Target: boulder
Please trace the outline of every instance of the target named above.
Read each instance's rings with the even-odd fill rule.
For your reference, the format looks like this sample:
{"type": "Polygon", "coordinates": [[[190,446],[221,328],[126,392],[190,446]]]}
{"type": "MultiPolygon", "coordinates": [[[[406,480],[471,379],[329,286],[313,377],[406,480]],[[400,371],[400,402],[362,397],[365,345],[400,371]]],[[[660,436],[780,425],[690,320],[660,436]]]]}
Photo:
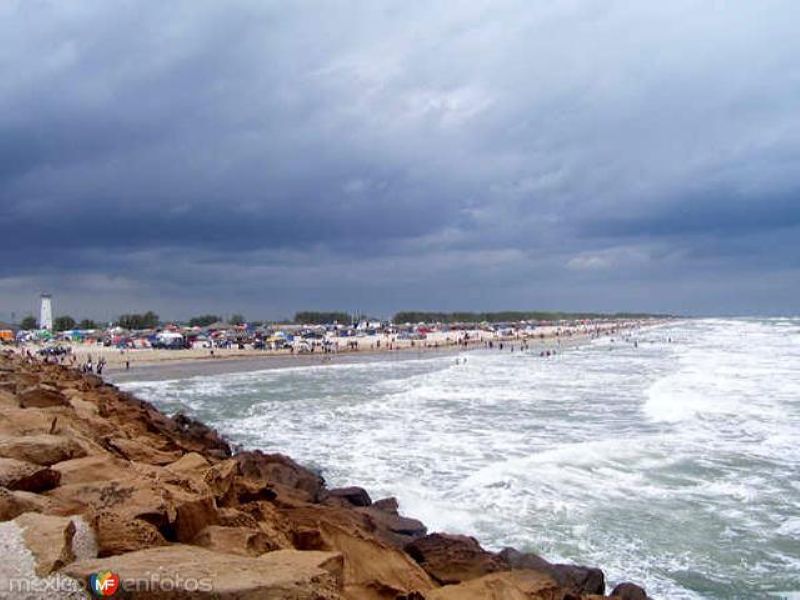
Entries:
{"type": "Polygon", "coordinates": [[[61,474],[50,468],[10,458],[0,458],[0,486],[13,490],[18,490],[39,493],[54,488],[60,483],[61,474]]]}
{"type": "Polygon", "coordinates": [[[207,459],[195,452],[191,452],[182,456],[177,460],[166,466],[167,469],[176,474],[183,475],[203,475],[211,466],[207,459]]]}
{"type": "Polygon", "coordinates": [[[56,463],[86,455],[86,450],[72,437],[44,434],[25,436],[0,436],[0,457],[9,458],[30,462],[40,465],[50,466],[56,463]]]}
{"type": "Polygon", "coordinates": [[[175,510],[174,528],[175,538],[178,542],[189,543],[203,530],[210,525],[215,525],[219,523],[218,509],[212,496],[202,496],[195,498],[191,498],[177,504],[175,510]]]}
{"type": "Polygon", "coordinates": [[[339,488],[328,490],[324,493],[324,502],[336,506],[342,506],[369,507],[372,503],[370,496],[363,488],[355,486],[339,488]]]}
{"type": "Polygon", "coordinates": [[[117,436],[108,438],[104,440],[104,446],[109,450],[127,460],[156,465],[167,465],[174,462],[180,458],[181,454],[177,451],[164,451],[159,449],[146,441],[141,441],[117,436]]]}
{"type": "Polygon", "coordinates": [[[132,518],[116,510],[105,509],[89,513],[87,520],[95,533],[97,548],[97,556],[102,557],[112,556],[167,544],[166,540],[156,526],[142,519],[132,518]]]}
{"type": "Polygon", "coordinates": [[[380,499],[374,502],[372,505],[375,509],[383,511],[392,514],[398,514],[399,508],[399,503],[395,497],[388,497],[386,498],[380,499]]]}
{"type": "Polygon", "coordinates": [[[33,493],[20,491],[13,491],[0,487],[0,521],[6,521],[11,520],[24,513],[29,512],[43,512],[49,508],[48,499],[33,493]]]}
{"type": "Polygon", "coordinates": [[[342,557],[335,553],[286,550],[267,553],[257,558],[215,552],[199,547],[176,544],[129,553],[100,560],[79,561],[69,565],[61,572],[86,583],[92,574],[100,570],[110,570],[120,576],[122,588],[129,598],[165,599],[212,598],[225,600],[341,600],[342,557]],[[138,589],[126,586],[126,582],[140,582],[138,589]]]}
{"type": "Polygon", "coordinates": [[[56,416],[58,411],[50,409],[41,409],[35,408],[25,409],[17,407],[2,407],[0,410],[0,438],[19,436],[26,436],[49,433],[51,432],[53,421],[56,416]]]}
{"type": "Polygon", "coordinates": [[[649,600],[649,599],[644,589],[639,586],[632,583],[624,582],[626,583],[621,583],[614,587],[610,596],[613,598],[618,598],[621,600],[649,600]]]}
{"type": "Polygon", "coordinates": [[[218,463],[204,472],[203,476],[203,480],[220,505],[228,505],[237,504],[239,500],[236,491],[236,482],[240,472],[239,463],[233,459],[229,459],[218,463]]]}
{"type": "Polygon", "coordinates": [[[495,554],[483,549],[476,539],[468,536],[433,533],[412,542],[405,547],[405,551],[436,581],[442,585],[455,584],[495,572],[509,569],[509,564],[495,554]]]}
{"type": "Polygon", "coordinates": [[[392,599],[403,594],[425,593],[435,586],[424,570],[404,552],[383,542],[371,532],[369,520],[354,510],[329,507],[321,505],[308,505],[282,511],[293,525],[295,534],[294,541],[304,547],[340,552],[345,558],[344,576],[345,592],[348,598],[371,600],[392,599]]]}
{"type": "Polygon", "coordinates": [[[159,527],[169,528],[169,523],[174,520],[175,512],[167,490],[157,482],[133,477],[112,480],[62,485],[46,493],[48,497],[59,503],[68,514],[74,514],[107,509],[116,511],[130,519],[140,518],[159,527]]]}
{"type": "Polygon", "coordinates": [[[69,402],[66,396],[54,386],[39,384],[26,388],[17,394],[19,401],[19,406],[23,408],[40,408],[68,406],[69,402]]]}
{"type": "Polygon", "coordinates": [[[385,542],[402,549],[410,543],[425,536],[427,532],[427,528],[421,521],[399,515],[396,510],[391,513],[388,506],[382,509],[373,505],[368,507],[355,509],[361,513],[367,515],[375,528],[375,533],[385,542]]]}
{"type": "Polygon", "coordinates": [[[35,513],[24,513],[13,520],[22,530],[25,544],[34,556],[36,573],[40,576],[46,576],[76,559],[72,544],[76,531],[76,526],[70,518],[52,516],[35,513]]]}
{"type": "Polygon", "coordinates": [[[107,453],[101,453],[55,463],[51,468],[60,474],[62,485],[84,484],[92,482],[111,481],[125,475],[131,468],[130,462],[107,453]]]}
{"type": "Polygon", "coordinates": [[[576,595],[587,594],[605,594],[605,579],[603,571],[597,568],[565,564],[553,564],[535,554],[529,553],[522,553],[512,548],[506,548],[500,552],[498,556],[508,563],[512,569],[522,569],[533,570],[547,573],[560,585],[576,595]]]}
{"type": "Polygon", "coordinates": [[[213,525],[205,528],[192,540],[192,544],[206,548],[214,551],[245,556],[258,556],[267,552],[280,549],[282,547],[275,544],[268,535],[256,528],[238,527],[228,527],[213,525]]]}
{"type": "Polygon", "coordinates": [[[445,586],[431,591],[425,596],[425,600],[562,600],[565,594],[555,581],[547,575],[540,572],[521,570],[490,574],[458,584],[445,586]]]}
{"type": "Polygon", "coordinates": [[[250,483],[249,490],[256,488],[266,488],[288,503],[293,505],[296,501],[305,502],[315,502],[319,500],[324,486],[324,481],[321,476],[299,465],[290,458],[280,454],[266,454],[257,450],[238,453],[234,458],[238,464],[242,479],[250,483]]]}
{"type": "Polygon", "coordinates": [[[15,385],[5,382],[0,382],[0,408],[14,408],[19,407],[19,401],[14,392],[15,385]]]}
{"type": "Polygon", "coordinates": [[[229,444],[213,429],[204,424],[181,413],[177,413],[172,419],[179,432],[179,442],[181,446],[190,451],[203,452],[220,460],[231,456],[231,450],[229,444]]]}
{"type": "Polygon", "coordinates": [[[219,525],[227,527],[236,527],[255,528],[260,525],[254,516],[244,511],[234,508],[225,507],[218,509],[219,525]]]}

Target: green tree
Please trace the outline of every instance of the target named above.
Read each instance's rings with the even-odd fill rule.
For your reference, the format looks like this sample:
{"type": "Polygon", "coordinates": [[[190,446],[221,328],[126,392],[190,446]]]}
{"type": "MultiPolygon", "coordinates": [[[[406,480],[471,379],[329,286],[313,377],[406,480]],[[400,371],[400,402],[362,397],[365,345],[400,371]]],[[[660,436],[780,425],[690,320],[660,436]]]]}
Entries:
{"type": "Polygon", "coordinates": [[[36,319],[31,314],[22,319],[20,323],[20,327],[25,330],[32,330],[38,328],[38,324],[36,319]]]}
{"type": "Polygon", "coordinates": [[[221,320],[219,316],[210,314],[192,317],[189,321],[188,324],[193,327],[197,326],[200,327],[205,327],[214,323],[221,320]]]}
{"type": "Polygon", "coordinates": [[[243,315],[239,314],[234,314],[230,317],[229,322],[229,324],[236,325],[242,325],[246,323],[245,317],[243,315]]]}
{"type": "Polygon", "coordinates": [[[125,314],[120,316],[118,320],[118,325],[126,329],[131,329],[135,330],[140,329],[149,329],[157,327],[159,324],[159,316],[152,311],[149,311],[143,314],[125,314]]]}
{"type": "Polygon", "coordinates": [[[298,324],[316,325],[329,324],[336,322],[340,324],[351,324],[351,318],[348,313],[341,311],[302,311],[295,314],[294,322],[298,324]]]}
{"type": "Polygon", "coordinates": [[[97,329],[98,327],[97,323],[90,319],[82,319],[77,326],[78,329],[85,330],[97,329]]]}
{"type": "Polygon", "coordinates": [[[53,329],[57,332],[69,330],[73,329],[76,325],[76,321],[71,316],[67,315],[63,315],[55,318],[53,324],[53,329]]]}

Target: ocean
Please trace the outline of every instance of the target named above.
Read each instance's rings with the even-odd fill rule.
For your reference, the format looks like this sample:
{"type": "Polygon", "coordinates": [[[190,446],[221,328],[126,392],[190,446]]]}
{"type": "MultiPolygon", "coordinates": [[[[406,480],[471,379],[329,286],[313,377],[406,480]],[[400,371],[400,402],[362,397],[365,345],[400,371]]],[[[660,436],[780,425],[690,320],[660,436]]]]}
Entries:
{"type": "Polygon", "coordinates": [[[403,513],[423,520],[431,531],[472,534],[491,550],[509,546],[541,554],[552,561],[566,561],[602,567],[611,583],[627,580],[642,584],[655,599],[800,598],[800,319],[701,319],[634,331],[630,338],[599,338],[544,359],[536,352],[488,350],[297,367],[119,384],[167,412],[187,411],[244,447],[282,452],[321,472],[330,486],[361,485],[374,497],[397,496],[403,513]]]}

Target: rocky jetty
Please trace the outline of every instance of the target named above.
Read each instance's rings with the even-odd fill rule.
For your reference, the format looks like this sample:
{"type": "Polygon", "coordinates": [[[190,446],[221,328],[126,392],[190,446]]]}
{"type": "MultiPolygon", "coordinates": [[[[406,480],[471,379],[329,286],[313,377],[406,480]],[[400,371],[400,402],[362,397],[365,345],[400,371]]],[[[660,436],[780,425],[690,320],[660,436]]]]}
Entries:
{"type": "MultiPolygon", "coordinates": [[[[421,521],[401,515],[393,497],[375,501],[360,487],[328,489],[323,479],[286,456],[255,451],[235,452],[214,430],[185,416],[167,417],[150,405],[98,379],[60,366],[27,361],[15,355],[1,354],[0,363],[0,543],[4,555],[0,570],[0,597],[93,597],[86,587],[106,585],[116,588],[115,598],[342,599],[452,600],[495,599],[587,600],[607,597],[603,571],[588,567],[551,563],[538,556],[509,549],[496,553],[485,550],[473,537],[428,532],[421,521]],[[109,571],[114,574],[110,579],[94,575],[109,571]]],[[[647,598],[642,588],[624,583],[611,592],[615,598],[647,598]]]]}

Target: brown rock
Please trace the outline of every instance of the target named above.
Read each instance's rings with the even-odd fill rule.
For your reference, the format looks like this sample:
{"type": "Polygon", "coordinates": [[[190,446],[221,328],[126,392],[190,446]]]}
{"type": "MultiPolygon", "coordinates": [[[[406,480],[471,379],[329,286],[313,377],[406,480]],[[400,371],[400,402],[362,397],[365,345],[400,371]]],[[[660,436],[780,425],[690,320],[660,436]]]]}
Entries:
{"type": "Polygon", "coordinates": [[[0,521],[7,521],[27,512],[50,512],[53,507],[53,503],[48,499],[35,493],[20,491],[13,491],[0,487],[0,521]]]}
{"type": "Polygon", "coordinates": [[[484,550],[474,538],[466,536],[433,533],[412,542],[406,546],[405,550],[431,577],[442,585],[453,584],[472,579],[491,573],[509,569],[509,565],[494,553],[484,550]]]}
{"type": "Polygon", "coordinates": [[[280,549],[282,547],[273,543],[267,535],[259,529],[242,527],[227,527],[212,525],[204,529],[192,540],[192,544],[218,552],[248,556],[258,556],[267,552],[280,549]]]}
{"type": "Polygon", "coordinates": [[[127,473],[131,467],[130,462],[107,453],[102,453],[64,461],[55,464],[51,467],[61,475],[61,485],[81,484],[119,479],[127,473]]]}
{"type": "Polygon", "coordinates": [[[0,437],[0,457],[11,458],[48,466],[66,460],[86,455],[86,450],[70,437],[44,434],[21,437],[0,437]]]}
{"type": "Polygon", "coordinates": [[[14,392],[15,385],[9,382],[0,382],[0,408],[14,408],[19,407],[19,401],[14,392]]]}
{"type": "Polygon", "coordinates": [[[177,505],[175,512],[174,528],[176,541],[186,543],[191,542],[202,530],[211,525],[219,524],[219,519],[217,507],[213,497],[206,496],[189,499],[177,505]]]}
{"type": "Polygon", "coordinates": [[[549,574],[559,585],[565,588],[571,593],[576,595],[585,594],[605,594],[605,579],[603,571],[597,568],[565,564],[554,564],[532,553],[522,553],[512,548],[507,548],[499,553],[499,557],[509,564],[512,569],[523,569],[539,571],[549,574]]]}
{"type": "Polygon", "coordinates": [[[391,514],[398,514],[399,507],[399,503],[395,497],[388,497],[375,501],[372,505],[374,508],[391,514]]]}
{"type": "Polygon", "coordinates": [[[610,596],[614,598],[618,598],[621,600],[649,600],[645,590],[639,586],[632,583],[625,582],[617,585],[612,591],[610,596]]]}
{"type": "Polygon", "coordinates": [[[167,544],[166,540],[157,528],[150,523],[141,519],[132,518],[118,511],[105,509],[90,514],[88,520],[90,525],[95,533],[98,553],[98,557],[112,556],[167,544]]]}
{"type": "Polygon", "coordinates": [[[141,441],[119,437],[112,437],[104,440],[104,446],[108,449],[125,459],[155,465],[167,465],[174,462],[180,458],[181,454],[177,451],[163,451],[145,441],[141,441]]]}
{"type": "Polygon", "coordinates": [[[175,511],[171,493],[164,486],[152,481],[131,477],[122,479],[62,485],[46,493],[48,497],[59,503],[66,514],[80,514],[88,511],[97,512],[107,509],[116,511],[130,519],[142,519],[160,528],[170,529],[170,524],[174,521],[175,511]]]}
{"type": "Polygon", "coordinates": [[[493,573],[455,585],[450,585],[433,590],[425,596],[425,600],[562,600],[564,593],[554,580],[545,574],[533,571],[518,570],[517,571],[493,573]]]}
{"type": "Polygon", "coordinates": [[[61,475],[57,472],[49,468],[14,459],[0,458],[0,486],[13,490],[18,490],[32,492],[41,492],[51,489],[59,484],[61,475]]]}
{"type": "Polygon", "coordinates": [[[165,467],[176,474],[191,475],[203,475],[211,466],[207,459],[195,452],[191,452],[182,456],[177,460],[165,467]]]}
{"type": "Polygon", "coordinates": [[[338,551],[345,557],[344,577],[345,591],[348,598],[369,600],[392,599],[400,595],[417,592],[424,593],[433,588],[433,583],[423,569],[405,553],[381,541],[369,529],[371,521],[355,511],[318,505],[307,506],[282,510],[293,525],[297,542],[324,549],[338,551]]]}
{"type": "Polygon", "coordinates": [[[23,408],[41,408],[61,406],[68,406],[69,402],[65,395],[56,388],[50,385],[38,384],[25,389],[17,394],[19,401],[19,406],[23,408]]]}
{"type": "Polygon", "coordinates": [[[257,558],[220,553],[193,546],[172,545],[140,551],[104,559],[75,562],[67,566],[62,573],[87,583],[91,574],[99,570],[110,570],[119,575],[123,582],[132,581],[148,582],[147,589],[126,592],[129,598],[168,599],[211,598],[225,600],[341,600],[342,559],[339,554],[323,552],[304,552],[288,550],[267,553],[257,558]]]}
{"type": "Polygon", "coordinates": [[[408,544],[427,535],[427,528],[421,521],[403,516],[378,507],[374,505],[364,508],[358,508],[357,511],[369,517],[375,529],[376,534],[385,542],[402,549],[408,544]]]}
{"type": "Polygon", "coordinates": [[[353,486],[349,487],[331,489],[324,492],[324,500],[327,504],[330,500],[332,505],[362,507],[367,507],[373,504],[369,495],[362,487],[353,486]],[[343,504],[337,502],[342,500],[343,504]]]}
{"type": "Polygon", "coordinates": [[[68,518],[44,515],[37,513],[24,513],[13,520],[23,531],[23,536],[26,545],[33,555],[36,563],[35,572],[40,576],[45,576],[61,568],[75,559],[75,554],[72,545],[76,530],[75,524],[68,518]]]}
{"type": "Polygon", "coordinates": [[[227,505],[238,503],[238,497],[235,491],[235,485],[237,478],[240,474],[240,470],[239,463],[233,459],[229,459],[216,464],[205,472],[202,479],[209,488],[211,492],[220,504],[227,505]]]}
{"type": "Polygon", "coordinates": [[[324,480],[317,474],[300,466],[291,459],[281,454],[265,454],[259,451],[240,452],[234,457],[239,465],[241,475],[250,485],[249,490],[253,490],[253,485],[259,488],[266,488],[273,491],[277,497],[284,498],[290,503],[294,500],[313,502],[318,501],[324,486],[324,480]]]}
{"type": "Polygon", "coordinates": [[[218,512],[219,524],[226,527],[235,527],[256,528],[259,526],[258,522],[254,516],[241,510],[234,508],[220,508],[218,512]]]}
{"type": "Polygon", "coordinates": [[[180,413],[171,418],[179,430],[181,446],[190,451],[204,452],[208,455],[219,459],[223,459],[231,456],[231,450],[229,444],[213,429],[199,421],[193,419],[180,413]]]}

